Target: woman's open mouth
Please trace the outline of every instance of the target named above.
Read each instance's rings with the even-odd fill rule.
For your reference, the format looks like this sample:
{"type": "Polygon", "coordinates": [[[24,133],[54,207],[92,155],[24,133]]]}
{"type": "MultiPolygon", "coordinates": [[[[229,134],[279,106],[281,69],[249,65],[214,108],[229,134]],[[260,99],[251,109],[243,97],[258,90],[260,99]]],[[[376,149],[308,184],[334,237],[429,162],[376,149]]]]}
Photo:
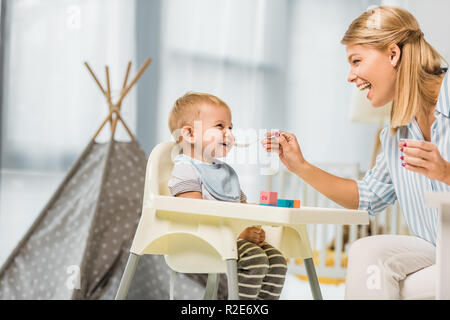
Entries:
{"type": "Polygon", "coordinates": [[[371,83],[367,82],[366,82],[362,84],[357,88],[362,91],[367,89],[369,90],[366,97],[369,99],[370,99],[369,94],[370,96],[372,87],[371,83]]]}
{"type": "Polygon", "coordinates": [[[361,91],[366,89],[370,89],[371,88],[371,84],[368,82],[366,82],[364,83],[358,87],[361,91]]]}

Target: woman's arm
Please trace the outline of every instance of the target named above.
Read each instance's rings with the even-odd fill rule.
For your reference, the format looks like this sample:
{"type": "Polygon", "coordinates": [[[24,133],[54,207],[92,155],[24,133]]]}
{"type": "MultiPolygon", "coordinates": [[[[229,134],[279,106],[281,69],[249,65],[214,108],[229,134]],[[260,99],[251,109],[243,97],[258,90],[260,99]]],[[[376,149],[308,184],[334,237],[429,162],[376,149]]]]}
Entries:
{"type": "MultiPolygon", "coordinates": [[[[357,184],[355,180],[338,177],[328,173],[321,169],[316,167],[309,163],[304,159],[295,135],[291,133],[283,132],[279,137],[270,139],[263,140],[262,143],[268,152],[278,152],[280,159],[287,168],[289,170],[297,175],[319,192],[331,200],[344,207],[350,209],[357,209],[359,205],[359,193],[357,184]]],[[[268,132],[268,136],[274,134],[268,132]]]]}
{"type": "Polygon", "coordinates": [[[298,172],[293,172],[296,174],[308,184],[331,200],[344,207],[350,209],[357,209],[359,205],[359,193],[357,184],[355,180],[338,177],[331,174],[317,167],[316,167],[305,161],[298,172]]]}

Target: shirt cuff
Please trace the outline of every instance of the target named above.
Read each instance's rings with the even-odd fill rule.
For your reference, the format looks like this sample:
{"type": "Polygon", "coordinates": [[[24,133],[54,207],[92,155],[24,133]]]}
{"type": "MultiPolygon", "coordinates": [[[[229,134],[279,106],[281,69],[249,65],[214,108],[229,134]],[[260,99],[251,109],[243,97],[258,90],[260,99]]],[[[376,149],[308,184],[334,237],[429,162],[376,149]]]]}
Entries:
{"type": "Polygon", "coordinates": [[[359,201],[358,210],[360,210],[369,211],[370,203],[370,199],[369,197],[370,191],[366,183],[362,180],[356,180],[357,183],[359,195],[359,201]]]}

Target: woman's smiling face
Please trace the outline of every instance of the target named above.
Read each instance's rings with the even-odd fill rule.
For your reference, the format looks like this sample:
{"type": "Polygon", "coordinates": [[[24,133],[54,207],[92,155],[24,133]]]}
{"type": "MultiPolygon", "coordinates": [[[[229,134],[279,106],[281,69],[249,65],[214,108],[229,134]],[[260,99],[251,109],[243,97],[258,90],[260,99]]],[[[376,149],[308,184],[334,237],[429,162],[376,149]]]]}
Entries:
{"type": "Polygon", "coordinates": [[[384,51],[361,45],[347,45],[346,48],[348,61],[351,67],[348,78],[348,81],[355,84],[360,90],[369,90],[367,97],[371,102],[372,106],[377,107],[383,106],[390,102],[394,99],[397,74],[396,66],[399,60],[400,54],[400,50],[398,46],[394,44],[384,51]]]}

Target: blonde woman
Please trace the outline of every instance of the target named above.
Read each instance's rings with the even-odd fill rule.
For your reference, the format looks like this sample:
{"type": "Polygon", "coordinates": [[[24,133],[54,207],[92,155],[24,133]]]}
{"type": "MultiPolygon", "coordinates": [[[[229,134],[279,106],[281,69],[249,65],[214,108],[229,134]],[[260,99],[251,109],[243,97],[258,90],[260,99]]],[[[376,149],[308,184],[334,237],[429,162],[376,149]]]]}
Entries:
{"type": "Polygon", "coordinates": [[[380,107],[392,101],[390,124],[380,134],[382,149],[373,168],[359,181],[341,178],[330,174],[308,163],[303,156],[295,135],[283,131],[279,138],[265,139],[262,143],[268,152],[278,152],[280,158],[287,168],[330,199],[346,208],[367,210],[371,215],[375,215],[398,200],[412,236],[392,235],[380,235],[363,238],[356,241],[350,246],[345,297],[349,299],[412,299],[433,298],[435,283],[435,247],[437,231],[437,210],[426,208],[423,195],[429,191],[450,191],[450,81],[443,65],[444,59],[426,40],[415,18],[404,9],[386,6],[380,6],[367,11],[352,22],[341,41],[346,47],[350,72],[347,80],[362,90],[367,90],[367,96],[373,107],[380,107]]]}

